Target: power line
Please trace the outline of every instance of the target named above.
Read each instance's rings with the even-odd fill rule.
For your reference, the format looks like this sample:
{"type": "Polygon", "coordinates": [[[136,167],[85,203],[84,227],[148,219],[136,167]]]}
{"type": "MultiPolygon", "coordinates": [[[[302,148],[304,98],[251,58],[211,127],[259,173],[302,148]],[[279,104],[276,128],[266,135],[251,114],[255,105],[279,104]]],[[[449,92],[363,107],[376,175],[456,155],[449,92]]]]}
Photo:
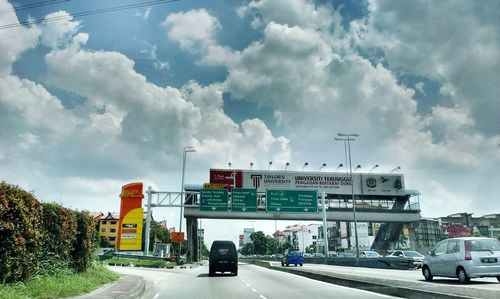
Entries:
{"type": "Polygon", "coordinates": [[[0,30],[18,27],[26,25],[37,24],[39,23],[56,21],[92,15],[105,13],[118,11],[135,8],[138,8],[146,6],[150,6],[180,1],[181,0],[156,0],[154,1],[148,1],[124,5],[105,8],[75,13],[70,15],[62,16],[57,16],[41,19],[37,19],[29,20],[21,22],[8,24],[0,26],[0,30]]]}
{"type": "Polygon", "coordinates": [[[72,0],[45,0],[47,1],[36,2],[28,4],[16,6],[10,9],[6,9],[0,10],[0,14],[4,14],[4,13],[16,11],[33,8],[56,4],[64,2],[68,2],[72,0]]]}

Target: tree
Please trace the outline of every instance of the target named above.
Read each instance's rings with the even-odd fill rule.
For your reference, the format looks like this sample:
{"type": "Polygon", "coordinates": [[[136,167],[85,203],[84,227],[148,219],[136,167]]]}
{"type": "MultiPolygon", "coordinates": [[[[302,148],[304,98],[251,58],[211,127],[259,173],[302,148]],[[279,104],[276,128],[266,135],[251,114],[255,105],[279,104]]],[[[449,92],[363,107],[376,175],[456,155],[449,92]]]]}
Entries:
{"type": "Polygon", "coordinates": [[[108,238],[104,236],[100,236],[99,242],[99,246],[102,248],[108,248],[113,247],[110,242],[108,238]]]}
{"type": "Polygon", "coordinates": [[[251,234],[250,239],[251,239],[254,246],[254,254],[258,254],[263,255],[267,254],[267,248],[268,248],[267,244],[267,240],[265,235],[262,231],[258,231],[251,234]]]}
{"type": "Polygon", "coordinates": [[[253,251],[254,247],[253,249],[253,243],[246,243],[240,250],[241,254],[246,255],[250,255],[254,253],[253,251]]]}

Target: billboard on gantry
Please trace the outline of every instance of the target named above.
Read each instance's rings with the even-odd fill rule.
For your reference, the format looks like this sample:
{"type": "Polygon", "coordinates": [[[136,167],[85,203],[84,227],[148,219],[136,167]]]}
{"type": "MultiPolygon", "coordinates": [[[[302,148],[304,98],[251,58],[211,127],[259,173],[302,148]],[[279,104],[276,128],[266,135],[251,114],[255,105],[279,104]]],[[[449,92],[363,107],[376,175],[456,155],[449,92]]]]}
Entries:
{"type": "MultiPolygon", "coordinates": [[[[237,188],[255,188],[260,193],[265,193],[267,189],[311,189],[330,194],[341,194],[346,195],[351,194],[351,179],[349,173],[331,172],[280,171],[248,170],[210,169],[210,183],[226,183],[226,189],[232,189],[234,181],[231,177],[235,174],[237,188]]],[[[353,186],[355,194],[372,195],[405,195],[404,175],[400,174],[369,173],[353,173],[353,186]]]]}

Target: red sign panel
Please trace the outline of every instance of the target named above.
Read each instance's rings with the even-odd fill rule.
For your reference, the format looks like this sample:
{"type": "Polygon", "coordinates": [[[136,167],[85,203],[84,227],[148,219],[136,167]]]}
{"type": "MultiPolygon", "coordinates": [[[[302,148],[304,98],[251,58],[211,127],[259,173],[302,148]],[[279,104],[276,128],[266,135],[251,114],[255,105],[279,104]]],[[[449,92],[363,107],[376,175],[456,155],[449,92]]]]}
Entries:
{"type": "Polygon", "coordinates": [[[170,238],[173,243],[179,243],[183,241],[184,241],[184,232],[171,232],[170,234],[170,238]]]}
{"type": "Polygon", "coordinates": [[[210,184],[224,184],[224,189],[231,190],[232,188],[242,188],[243,182],[242,184],[243,179],[242,170],[220,169],[210,169],[210,184]],[[233,176],[235,176],[236,182],[235,181],[233,176]],[[235,187],[232,184],[236,183],[235,187]]]}

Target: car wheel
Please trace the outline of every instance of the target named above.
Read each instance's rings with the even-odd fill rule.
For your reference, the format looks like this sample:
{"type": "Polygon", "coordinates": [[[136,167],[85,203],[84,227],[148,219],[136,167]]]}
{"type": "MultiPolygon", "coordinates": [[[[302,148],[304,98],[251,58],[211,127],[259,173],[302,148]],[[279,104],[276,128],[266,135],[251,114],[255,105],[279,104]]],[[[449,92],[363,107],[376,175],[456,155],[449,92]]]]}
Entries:
{"type": "Polygon", "coordinates": [[[214,269],[209,268],[209,276],[214,276],[215,272],[215,271],[212,270],[214,269]]]}
{"type": "Polygon", "coordinates": [[[238,274],[238,269],[236,269],[233,273],[234,276],[237,276],[238,274]]]}
{"type": "Polygon", "coordinates": [[[470,281],[470,279],[467,275],[464,269],[460,267],[460,268],[457,269],[457,278],[459,279],[460,283],[466,283],[470,281]]]}
{"type": "Polygon", "coordinates": [[[294,265],[297,266],[297,264],[294,265]]]}
{"type": "Polygon", "coordinates": [[[426,266],[425,265],[422,269],[422,273],[426,281],[431,281],[433,279],[433,275],[431,274],[430,269],[426,266]]]}
{"type": "Polygon", "coordinates": [[[303,265],[304,264],[300,264],[301,268],[303,265]]]}
{"type": "Polygon", "coordinates": [[[284,266],[284,264],[285,263],[281,262],[281,266],[284,266]]]}
{"type": "Polygon", "coordinates": [[[289,265],[287,262],[286,264],[287,268],[289,265]]]}

